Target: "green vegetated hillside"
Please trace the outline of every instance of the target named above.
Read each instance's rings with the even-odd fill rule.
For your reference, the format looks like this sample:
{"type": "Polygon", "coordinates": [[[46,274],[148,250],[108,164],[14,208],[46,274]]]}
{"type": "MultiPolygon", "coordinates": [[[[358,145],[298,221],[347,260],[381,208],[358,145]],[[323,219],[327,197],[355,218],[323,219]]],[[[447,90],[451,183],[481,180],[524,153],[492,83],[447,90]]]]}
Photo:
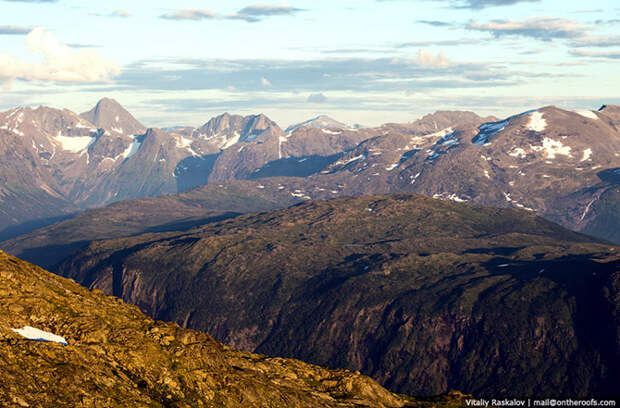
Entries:
{"type": "MultiPolygon", "coordinates": [[[[92,241],[97,240],[123,237],[150,232],[183,230],[204,224],[246,213],[270,209],[286,207],[300,200],[285,192],[274,195],[256,187],[256,183],[249,181],[233,181],[225,184],[209,184],[181,194],[122,201],[108,206],[83,212],[72,218],[1,243],[0,248],[14,255],[45,268],[51,267],[55,264],[92,241]]],[[[276,191],[280,179],[275,178],[264,183],[276,191]]]]}
{"type": "Polygon", "coordinates": [[[135,307],[97,291],[92,292],[66,279],[56,276],[0,251],[0,407],[294,407],[397,407],[458,406],[464,396],[456,392],[434,399],[415,399],[390,393],[368,377],[346,370],[332,370],[310,365],[297,360],[274,358],[232,350],[215,341],[208,334],[181,328],[176,324],[158,322],[146,317],[135,307]],[[63,337],[67,344],[29,340],[14,331],[29,326],[63,337]]]}
{"type": "Polygon", "coordinates": [[[306,202],[287,209],[240,216],[184,232],[166,232],[95,242],[58,266],[55,272],[122,298],[156,318],[178,322],[181,326],[208,331],[219,341],[244,350],[297,358],[322,365],[359,370],[393,391],[413,394],[436,395],[456,388],[481,396],[607,396],[616,394],[620,376],[620,248],[568,230],[525,211],[476,207],[413,195],[400,194],[306,202]]]}

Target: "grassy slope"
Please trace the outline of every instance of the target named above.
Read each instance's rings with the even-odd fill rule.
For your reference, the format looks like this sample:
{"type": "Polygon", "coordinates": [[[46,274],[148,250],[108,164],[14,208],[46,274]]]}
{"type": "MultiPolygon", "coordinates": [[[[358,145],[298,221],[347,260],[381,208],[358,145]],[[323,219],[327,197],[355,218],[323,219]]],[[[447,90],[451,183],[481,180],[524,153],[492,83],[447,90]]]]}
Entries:
{"type": "MultiPolygon", "coordinates": [[[[13,406],[204,407],[380,407],[425,406],[436,403],[392,394],[370,379],[350,371],[325,369],[294,360],[275,358],[230,350],[215,341],[207,334],[181,328],[175,324],[158,322],[146,317],[135,307],[124,304],[118,299],[104,295],[99,291],[91,292],[70,281],[52,274],[0,251],[0,370],[0,406],[13,406]],[[68,346],[27,340],[11,330],[28,325],[66,337],[68,346]]],[[[442,407],[456,405],[463,396],[456,393],[437,399],[442,407]]]]}

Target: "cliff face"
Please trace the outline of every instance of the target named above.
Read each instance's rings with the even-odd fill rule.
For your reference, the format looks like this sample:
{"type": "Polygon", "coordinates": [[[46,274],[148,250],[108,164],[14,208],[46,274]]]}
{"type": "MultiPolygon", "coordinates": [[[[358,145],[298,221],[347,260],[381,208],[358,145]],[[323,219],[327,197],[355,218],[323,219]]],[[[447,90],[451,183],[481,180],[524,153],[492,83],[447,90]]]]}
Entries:
{"type": "Polygon", "coordinates": [[[61,264],[56,271],[89,287],[96,287],[136,305],[152,316],[211,333],[217,340],[245,350],[297,358],[326,366],[360,370],[393,391],[414,394],[436,395],[454,388],[489,397],[523,395],[572,397],[614,394],[620,365],[618,328],[619,270],[618,247],[567,230],[523,210],[483,208],[403,194],[307,202],[287,209],[242,216],[183,232],[172,232],[96,242],[61,264]]]}
{"type": "MultiPolygon", "coordinates": [[[[34,406],[139,407],[378,407],[426,406],[437,401],[419,401],[390,393],[371,379],[350,371],[325,369],[295,360],[276,358],[230,350],[203,333],[181,328],[175,324],[157,322],[145,316],[135,307],[126,305],[119,299],[86,289],[0,251],[0,406],[23,407],[34,406]],[[55,341],[31,340],[33,332],[39,340],[47,338],[55,341]]],[[[457,393],[440,398],[439,403],[446,406],[457,403],[462,396],[457,393]]]]}

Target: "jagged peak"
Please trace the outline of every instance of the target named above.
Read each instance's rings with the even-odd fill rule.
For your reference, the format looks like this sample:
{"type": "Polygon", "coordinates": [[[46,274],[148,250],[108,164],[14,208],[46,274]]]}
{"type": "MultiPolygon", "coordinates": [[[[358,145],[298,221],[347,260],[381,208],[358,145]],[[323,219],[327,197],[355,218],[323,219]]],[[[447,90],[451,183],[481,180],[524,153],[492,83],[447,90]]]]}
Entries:
{"type": "Polygon", "coordinates": [[[99,100],[95,106],[90,111],[82,113],[80,116],[97,126],[101,128],[109,129],[124,134],[134,134],[143,132],[146,127],[133,117],[119,102],[114,99],[105,97],[99,100]]]}

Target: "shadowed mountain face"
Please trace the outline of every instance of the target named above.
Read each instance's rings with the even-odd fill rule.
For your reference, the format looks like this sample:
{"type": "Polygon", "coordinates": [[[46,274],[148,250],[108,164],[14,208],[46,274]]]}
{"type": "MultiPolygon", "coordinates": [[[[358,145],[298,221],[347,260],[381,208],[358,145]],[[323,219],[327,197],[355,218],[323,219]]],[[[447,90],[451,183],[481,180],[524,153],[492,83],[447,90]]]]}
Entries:
{"type": "Polygon", "coordinates": [[[7,215],[0,219],[0,239],[4,240],[80,210],[127,199],[177,193],[209,183],[228,184],[235,180],[258,180],[246,193],[256,191],[265,178],[292,176],[297,178],[260,193],[274,200],[285,192],[298,199],[324,199],[340,196],[405,192],[423,194],[435,198],[488,206],[522,208],[573,229],[619,243],[617,223],[619,184],[614,174],[620,167],[620,138],[617,106],[608,105],[598,111],[569,111],[551,107],[525,112],[502,120],[481,117],[470,112],[439,111],[408,124],[387,124],[373,129],[351,129],[320,117],[285,133],[264,115],[243,116],[224,114],[212,119],[199,128],[171,128],[170,132],[153,129],[129,136],[126,130],[140,125],[113,100],[102,100],[91,112],[81,117],[70,112],[47,108],[13,110],[0,114],[1,166],[6,174],[0,188],[0,212],[7,215]],[[98,128],[84,117],[110,128],[98,128]],[[20,209],[27,200],[29,211],[20,209]]]}
{"type": "Polygon", "coordinates": [[[212,333],[220,341],[242,349],[299,358],[319,364],[362,371],[393,391],[432,395],[459,388],[480,396],[612,396],[620,379],[619,306],[620,284],[618,247],[602,244],[521,210],[480,208],[410,195],[394,195],[336,199],[324,202],[308,202],[287,209],[243,216],[209,224],[182,233],[170,232],[95,242],[62,263],[54,271],[80,283],[123,298],[154,317],[212,333]]]}
{"type": "Polygon", "coordinates": [[[21,406],[190,407],[378,407],[461,406],[463,395],[455,393],[427,401],[391,394],[371,379],[350,371],[325,369],[298,361],[234,351],[215,341],[207,334],[181,328],[175,324],[157,322],[145,316],[136,308],[98,291],[91,292],[73,282],[54,275],[0,251],[0,367],[0,406],[21,406]]]}

